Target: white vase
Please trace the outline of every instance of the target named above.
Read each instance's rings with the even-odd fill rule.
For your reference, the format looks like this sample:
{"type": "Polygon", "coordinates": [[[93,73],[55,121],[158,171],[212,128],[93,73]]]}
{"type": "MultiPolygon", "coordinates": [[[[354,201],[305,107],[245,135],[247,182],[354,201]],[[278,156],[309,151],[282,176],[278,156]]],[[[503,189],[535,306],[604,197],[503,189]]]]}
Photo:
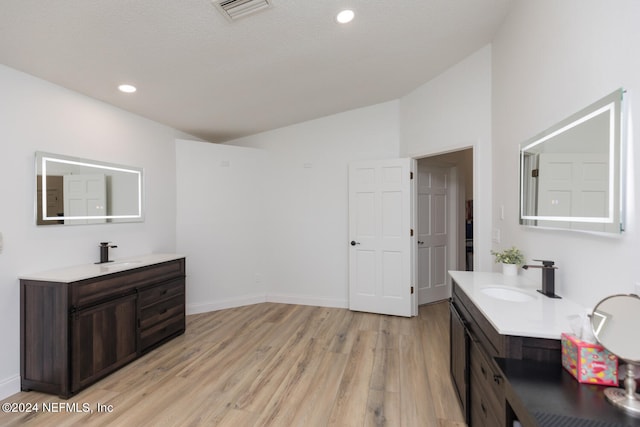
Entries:
{"type": "Polygon", "coordinates": [[[503,275],[508,276],[517,276],[518,272],[518,268],[517,264],[509,264],[503,263],[502,265],[503,271],[503,275]]]}

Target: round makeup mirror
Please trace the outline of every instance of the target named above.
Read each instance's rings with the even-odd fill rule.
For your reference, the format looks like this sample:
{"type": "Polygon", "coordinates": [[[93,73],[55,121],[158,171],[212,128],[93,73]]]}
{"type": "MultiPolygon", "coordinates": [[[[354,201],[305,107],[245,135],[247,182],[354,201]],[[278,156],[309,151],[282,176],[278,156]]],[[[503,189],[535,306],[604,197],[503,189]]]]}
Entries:
{"type": "Polygon", "coordinates": [[[640,341],[634,335],[632,331],[640,324],[640,298],[636,295],[614,295],[601,300],[592,312],[591,323],[594,334],[600,344],[612,353],[627,362],[627,368],[626,377],[624,382],[625,388],[610,388],[605,390],[605,395],[610,402],[631,414],[640,417],[640,396],[636,392],[635,370],[633,365],[640,365],[640,341]]]}

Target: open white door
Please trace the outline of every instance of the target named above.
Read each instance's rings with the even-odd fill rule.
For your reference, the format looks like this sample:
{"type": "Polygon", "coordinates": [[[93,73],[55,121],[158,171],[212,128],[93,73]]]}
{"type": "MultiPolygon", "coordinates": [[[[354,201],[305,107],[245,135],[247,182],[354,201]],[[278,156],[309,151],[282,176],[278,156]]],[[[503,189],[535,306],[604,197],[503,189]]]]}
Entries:
{"type": "Polygon", "coordinates": [[[412,316],[412,251],[411,206],[411,178],[414,159],[392,159],[360,162],[349,164],[349,231],[350,235],[349,270],[349,306],[351,310],[403,316],[412,316]]]}

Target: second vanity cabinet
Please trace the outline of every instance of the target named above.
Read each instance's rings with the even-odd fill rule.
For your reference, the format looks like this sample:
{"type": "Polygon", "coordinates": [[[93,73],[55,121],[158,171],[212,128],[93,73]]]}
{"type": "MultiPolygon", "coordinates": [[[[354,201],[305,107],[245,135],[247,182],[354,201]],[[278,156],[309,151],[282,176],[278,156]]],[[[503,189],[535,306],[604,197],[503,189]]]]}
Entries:
{"type": "Polygon", "coordinates": [[[547,362],[558,362],[561,356],[561,344],[558,340],[517,336],[501,335],[467,296],[454,280],[450,307],[451,314],[450,327],[450,336],[451,342],[450,363],[451,375],[466,421],[470,427],[512,426],[513,415],[505,400],[505,379],[494,357],[547,362]]]}
{"type": "Polygon", "coordinates": [[[46,276],[20,278],[21,303],[21,386],[23,390],[34,390],[55,394],[67,398],[168,340],[184,332],[185,328],[185,258],[160,256],[151,258],[147,262],[121,269],[117,265],[96,267],[101,274],[91,277],[68,281],[46,276]]]}

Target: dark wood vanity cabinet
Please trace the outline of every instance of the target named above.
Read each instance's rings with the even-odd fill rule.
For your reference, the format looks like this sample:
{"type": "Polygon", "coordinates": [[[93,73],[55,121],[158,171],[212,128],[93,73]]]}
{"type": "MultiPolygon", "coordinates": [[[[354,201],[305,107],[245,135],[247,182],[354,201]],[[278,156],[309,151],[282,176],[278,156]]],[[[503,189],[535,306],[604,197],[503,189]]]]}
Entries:
{"type": "Polygon", "coordinates": [[[185,332],[185,258],[173,260],[117,272],[68,283],[21,279],[21,386],[23,390],[34,390],[55,394],[67,398],[166,341],[185,332]]]}
{"type": "Polygon", "coordinates": [[[512,426],[513,414],[506,402],[505,393],[505,378],[496,361],[496,357],[511,359],[547,362],[559,362],[561,355],[561,342],[557,340],[501,335],[491,324],[454,281],[450,306],[451,316],[450,344],[451,342],[450,365],[452,381],[458,395],[466,422],[471,427],[512,426]]]}

